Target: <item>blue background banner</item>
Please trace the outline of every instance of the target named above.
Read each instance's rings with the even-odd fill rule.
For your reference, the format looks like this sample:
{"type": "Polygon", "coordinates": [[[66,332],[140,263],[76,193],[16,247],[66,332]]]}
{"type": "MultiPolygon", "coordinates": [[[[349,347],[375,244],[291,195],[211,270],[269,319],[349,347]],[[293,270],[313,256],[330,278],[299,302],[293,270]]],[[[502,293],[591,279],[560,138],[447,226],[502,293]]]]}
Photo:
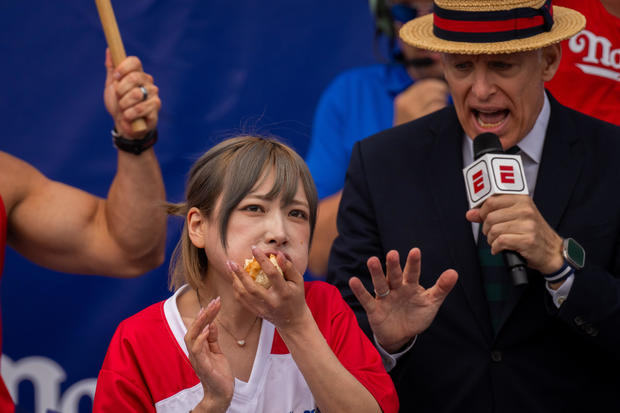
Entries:
{"type": "MultiPolygon", "coordinates": [[[[114,6],[127,54],[139,56],[146,71],[154,76],[163,103],[156,152],[160,159],[169,201],[181,201],[186,172],[195,158],[224,137],[240,131],[277,134],[304,156],[310,136],[313,112],[321,92],[336,74],[347,68],[375,61],[372,21],[366,1],[287,0],[258,1],[176,0],[172,1],[134,0],[115,2],[114,6]]],[[[2,126],[0,149],[28,161],[49,177],[104,197],[115,171],[116,153],[111,144],[110,130],[113,125],[103,103],[105,41],[94,1],[4,1],[0,2],[0,44],[2,91],[0,95],[2,126]]],[[[149,305],[167,297],[167,264],[137,279],[126,280],[55,273],[32,264],[8,248],[1,284],[3,335],[2,372],[21,412],[61,411],[66,413],[90,411],[96,378],[112,334],[120,321],[149,305]]],[[[166,254],[168,258],[179,236],[181,221],[170,219],[166,254]]]]}

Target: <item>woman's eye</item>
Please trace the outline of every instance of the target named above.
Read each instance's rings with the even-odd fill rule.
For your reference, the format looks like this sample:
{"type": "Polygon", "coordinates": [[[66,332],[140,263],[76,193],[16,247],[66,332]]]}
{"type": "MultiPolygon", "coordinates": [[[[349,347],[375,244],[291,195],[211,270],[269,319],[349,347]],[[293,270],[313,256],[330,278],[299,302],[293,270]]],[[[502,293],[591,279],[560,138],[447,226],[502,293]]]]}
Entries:
{"type": "Polygon", "coordinates": [[[259,212],[263,211],[262,207],[258,205],[248,205],[242,208],[242,209],[246,211],[253,212],[259,212]]]}
{"type": "Polygon", "coordinates": [[[293,210],[288,214],[292,216],[292,217],[304,219],[308,219],[308,214],[304,211],[296,209],[297,210],[293,210]]]}

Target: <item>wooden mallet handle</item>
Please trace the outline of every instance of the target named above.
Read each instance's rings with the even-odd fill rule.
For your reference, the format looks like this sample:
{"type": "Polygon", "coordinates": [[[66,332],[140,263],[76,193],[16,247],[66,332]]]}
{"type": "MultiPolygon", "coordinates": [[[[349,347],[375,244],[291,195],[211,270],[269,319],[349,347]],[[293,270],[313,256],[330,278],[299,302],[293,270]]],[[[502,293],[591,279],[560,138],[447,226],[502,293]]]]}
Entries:
{"type": "MultiPolygon", "coordinates": [[[[113,9],[110,0],[95,0],[96,5],[98,10],[101,22],[110,52],[113,65],[116,67],[126,58],[126,54],[113,9]]],[[[134,132],[142,132],[146,131],[147,127],[145,120],[141,118],[132,121],[132,128],[134,132]]]]}

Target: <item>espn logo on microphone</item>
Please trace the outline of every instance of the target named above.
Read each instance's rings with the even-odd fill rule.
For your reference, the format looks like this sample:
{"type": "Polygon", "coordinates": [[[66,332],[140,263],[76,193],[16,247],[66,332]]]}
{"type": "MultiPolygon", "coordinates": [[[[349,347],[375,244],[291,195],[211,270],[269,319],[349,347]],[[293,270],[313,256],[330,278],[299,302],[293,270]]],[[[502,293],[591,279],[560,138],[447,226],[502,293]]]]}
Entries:
{"type": "Polygon", "coordinates": [[[470,208],[476,207],[483,203],[489,197],[496,194],[528,194],[527,184],[525,179],[521,157],[518,155],[496,154],[488,154],[481,157],[463,170],[467,191],[470,208]]]}

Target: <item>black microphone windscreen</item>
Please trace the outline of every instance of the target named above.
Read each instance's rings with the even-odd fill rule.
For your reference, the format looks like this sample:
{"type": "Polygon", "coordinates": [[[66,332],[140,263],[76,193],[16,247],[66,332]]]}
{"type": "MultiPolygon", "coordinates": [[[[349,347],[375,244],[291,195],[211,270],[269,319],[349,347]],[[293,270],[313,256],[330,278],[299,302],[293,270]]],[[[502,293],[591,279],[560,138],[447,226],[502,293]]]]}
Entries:
{"type": "Polygon", "coordinates": [[[474,160],[476,160],[482,156],[488,153],[502,153],[504,152],[500,141],[498,136],[493,133],[487,132],[478,135],[474,140],[473,143],[474,160]]]}

